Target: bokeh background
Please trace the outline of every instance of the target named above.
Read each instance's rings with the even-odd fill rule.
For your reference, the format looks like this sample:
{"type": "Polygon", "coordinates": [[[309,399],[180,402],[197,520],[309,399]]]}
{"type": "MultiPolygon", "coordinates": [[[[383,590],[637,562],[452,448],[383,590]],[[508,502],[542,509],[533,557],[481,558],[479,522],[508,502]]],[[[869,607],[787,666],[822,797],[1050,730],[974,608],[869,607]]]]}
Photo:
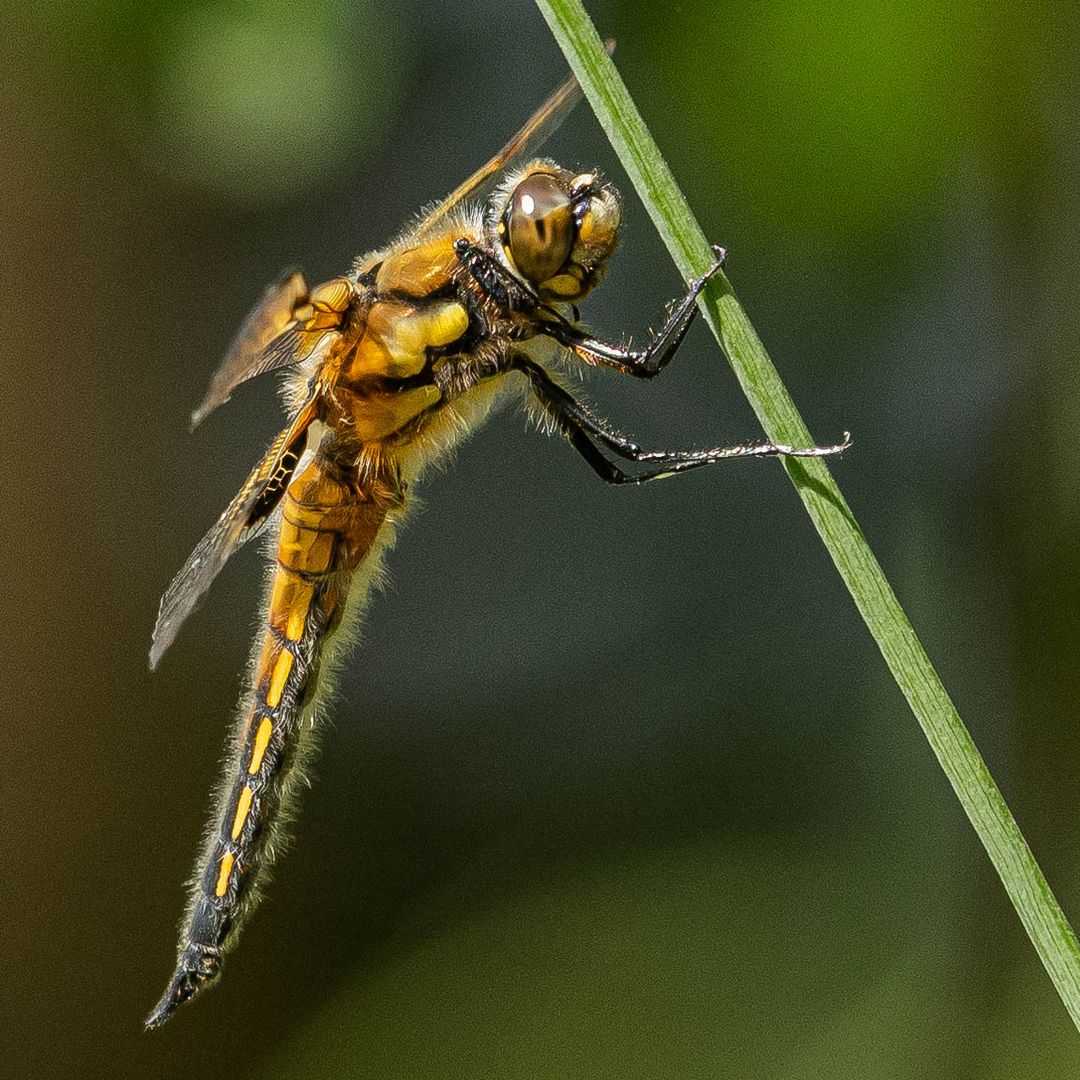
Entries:
{"type": "MultiPolygon", "coordinates": [[[[564,75],[564,61],[526,0],[217,3],[55,0],[6,12],[0,52],[0,273],[4,521],[0,827],[0,1069],[5,1077],[413,1077],[1053,1078],[1077,1075],[1080,1044],[960,810],[777,463],[741,462],[638,490],[607,490],[568,448],[501,414],[427,484],[345,677],[291,852],[217,989],[151,1036],[140,1025],[170,972],[177,923],[254,624],[262,571],[256,545],[235,560],[154,676],[145,661],[158,596],[282,423],[272,384],[250,385],[192,438],[186,420],[245,310],[284,265],[301,264],[314,282],[338,273],[485,159],[564,75]]],[[[1077,733],[1080,521],[1078,15],[1075,3],[690,1],[668,5],[593,0],[592,14],[709,236],[731,248],[730,277],[819,440],[853,430],[857,446],[835,467],[841,484],[1069,914],[1080,917],[1080,737],[1077,733]]],[[[650,446],[700,446],[758,437],[759,429],[708,333],[699,327],[659,384],[590,375],[589,399],[650,446]]],[[[620,255],[586,314],[610,337],[646,328],[681,284],[632,193],[620,255]]],[[[588,108],[580,108],[548,148],[559,159],[625,180],[588,108]]]]}

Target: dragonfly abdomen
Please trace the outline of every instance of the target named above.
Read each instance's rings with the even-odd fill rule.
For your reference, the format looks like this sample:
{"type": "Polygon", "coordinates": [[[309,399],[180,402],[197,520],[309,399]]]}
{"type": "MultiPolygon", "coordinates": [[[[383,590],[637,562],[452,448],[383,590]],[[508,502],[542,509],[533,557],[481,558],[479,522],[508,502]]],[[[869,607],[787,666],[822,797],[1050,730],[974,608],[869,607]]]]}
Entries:
{"type": "Polygon", "coordinates": [[[310,738],[320,668],[326,645],[341,622],[345,598],[357,567],[371,553],[387,515],[387,507],[367,500],[355,486],[337,477],[328,462],[317,456],[289,487],[284,502],[264,634],[224,781],[224,792],[214,816],[182,931],[176,973],[146,1024],[152,1028],[165,1021],[175,1008],[217,978],[222,954],[230,945],[240,922],[256,903],[258,880],[269,865],[281,833],[282,812],[297,778],[297,762],[310,738]]]}

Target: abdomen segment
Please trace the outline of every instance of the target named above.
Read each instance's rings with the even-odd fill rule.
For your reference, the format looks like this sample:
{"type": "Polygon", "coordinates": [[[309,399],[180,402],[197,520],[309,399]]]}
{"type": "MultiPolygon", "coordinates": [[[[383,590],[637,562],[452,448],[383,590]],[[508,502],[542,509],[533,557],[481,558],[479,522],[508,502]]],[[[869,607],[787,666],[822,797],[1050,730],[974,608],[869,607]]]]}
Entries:
{"type": "Polygon", "coordinates": [[[320,668],[328,641],[341,622],[346,596],[357,568],[371,556],[387,514],[386,505],[372,502],[322,457],[316,457],[289,487],[285,497],[265,630],[252,675],[252,688],[242,712],[220,798],[181,933],[177,966],[168,988],[146,1022],[149,1028],[163,1023],[178,1006],[216,978],[223,953],[231,944],[240,923],[256,902],[259,877],[272,860],[282,808],[297,777],[297,765],[309,738],[320,668]]]}

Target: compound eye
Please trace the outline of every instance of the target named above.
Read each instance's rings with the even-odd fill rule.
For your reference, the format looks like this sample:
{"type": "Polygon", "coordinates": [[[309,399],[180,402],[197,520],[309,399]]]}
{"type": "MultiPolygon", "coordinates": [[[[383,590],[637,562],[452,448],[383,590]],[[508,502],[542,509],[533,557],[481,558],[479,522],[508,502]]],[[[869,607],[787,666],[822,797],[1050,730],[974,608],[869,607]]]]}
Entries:
{"type": "Polygon", "coordinates": [[[574,243],[575,223],[570,198],[552,175],[537,173],[528,177],[517,186],[506,209],[504,219],[504,241],[512,261],[520,273],[531,282],[539,284],[553,277],[568,260],[574,243]]]}

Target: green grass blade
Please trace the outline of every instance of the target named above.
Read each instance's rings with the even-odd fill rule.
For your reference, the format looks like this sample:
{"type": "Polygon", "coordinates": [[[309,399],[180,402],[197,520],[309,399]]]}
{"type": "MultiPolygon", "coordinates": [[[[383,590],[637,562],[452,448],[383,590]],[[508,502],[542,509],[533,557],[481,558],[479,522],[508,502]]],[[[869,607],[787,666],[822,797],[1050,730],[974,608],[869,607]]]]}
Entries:
{"type": "MultiPolygon", "coordinates": [[[[1072,1019],[1080,1029],[1080,948],[1073,932],[999,790],[939,678],[824,461],[812,459],[784,459],[784,465],[836,567],[989,856],[1037,952],[1072,1019]]],[[[536,0],[539,7],[680,271],[687,278],[703,273],[713,259],[709,245],[627,91],[580,0],[536,0]]],[[[770,441],[808,446],[813,441],[768,355],[725,277],[716,277],[702,298],[704,313],[770,441]]]]}

